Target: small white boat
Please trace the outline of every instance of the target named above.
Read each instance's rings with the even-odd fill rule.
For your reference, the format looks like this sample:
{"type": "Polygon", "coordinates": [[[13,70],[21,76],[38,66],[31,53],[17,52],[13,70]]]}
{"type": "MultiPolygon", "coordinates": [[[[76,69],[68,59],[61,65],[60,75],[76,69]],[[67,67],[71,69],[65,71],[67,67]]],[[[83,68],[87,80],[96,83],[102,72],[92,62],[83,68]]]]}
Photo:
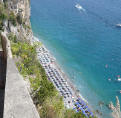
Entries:
{"type": "Polygon", "coordinates": [[[79,10],[85,11],[85,10],[80,4],[76,4],[75,7],[79,10]]]}
{"type": "Polygon", "coordinates": [[[121,29],[121,24],[116,24],[116,27],[120,27],[121,29]]]}
{"type": "Polygon", "coordinates": [[[117,81],[120,82],[121,82],[121,78],[118,78],[117,81]]]}

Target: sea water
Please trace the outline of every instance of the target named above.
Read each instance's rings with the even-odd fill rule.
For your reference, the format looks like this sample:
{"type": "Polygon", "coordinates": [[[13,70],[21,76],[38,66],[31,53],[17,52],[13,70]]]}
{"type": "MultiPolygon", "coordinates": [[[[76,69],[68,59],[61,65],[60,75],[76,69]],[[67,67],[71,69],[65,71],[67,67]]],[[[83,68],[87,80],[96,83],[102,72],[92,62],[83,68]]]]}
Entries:
{"type": "Polygon", "coordinates": [[[121,90],[121,82],[114,81],[121,75],[121,28],[117,28],[115,24],[121,23],[121,0],[35,0],[31,0],[31,22],[33,31],[35,36],[37,36],[56,58],[56,60],[64,71],[80,92],[80,93],[89,103],[94,110],[98,109],[101,112],[103,112],[103,118],[109,118],[109,111],[105,106],[111,101],[115,102],[115,96],[118,96],[121,102],[121,95],[118,90],[121,90]],[[103,102],[104,104],[100,109],[99,102],[103,102]]]}

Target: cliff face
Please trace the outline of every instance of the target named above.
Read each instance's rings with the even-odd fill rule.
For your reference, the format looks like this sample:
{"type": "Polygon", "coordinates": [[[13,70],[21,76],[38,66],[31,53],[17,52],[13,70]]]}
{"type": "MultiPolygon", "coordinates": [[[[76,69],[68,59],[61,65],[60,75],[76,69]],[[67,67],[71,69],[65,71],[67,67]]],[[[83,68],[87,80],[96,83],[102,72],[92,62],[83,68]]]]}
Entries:
{"type": "Polygon", "coordinates": [[[4,54],[6,54],[5,57],[5,68],[3,71],[3,58],[0,64],[2,72],[3,73],[0,73],[2,75],[0,78],[0,89],[3,88],[0,91],[0,118],[39,118],[39,115],[29,93],[24,80],[22,76],[20,75],[12,58],[11,47],[10,49],[11,45],[10,41],[17,39],[18,40],[29,40],[30,43],[31,41],[33,36],[32,32],[29,18],[30,16],[30,11],[29,0],[0,0],[0,38],[3,44],[2,45],[4,54]],[[10,35],[12,38],[12,40],[11,40],[10,35]],[[7,67],[6,69],[6,65],[7,63],[7,67]],[[4,75],[4,80],[3,78],[4,75]],[[7,73],[6,71],[7,69],[7,73]],[[2,80],[1,78],[2,76],[2,80]]]}
{"type": "Polygon", "coordinates": [[[4,29],[6,33],[10,33],[10,32],[14,33],[19,40],[26,40],[26,39],[31,41],[33,38],[33,34],[31,29],[30,18],[30,0],[3,0],[3,1],[1,0],[0,2],[2,2],[6,4],[8,9],[9,9],[9,11],[13,12],[16,17],[18,17],[18,16],[22,19],[22,23],[20,24],[15,25],[17,26],[12,25],[12,23],[6,20],[4,23],[4,29]]]}
{"type": "Polygon", "coordinates": [[[30,2],[29,0],[7,0],[8,8],[14,12],[16,14],[20,13],[22,16],[24,20],[29,21],[30,13],[30,4],[29,6],[30,2]]]}

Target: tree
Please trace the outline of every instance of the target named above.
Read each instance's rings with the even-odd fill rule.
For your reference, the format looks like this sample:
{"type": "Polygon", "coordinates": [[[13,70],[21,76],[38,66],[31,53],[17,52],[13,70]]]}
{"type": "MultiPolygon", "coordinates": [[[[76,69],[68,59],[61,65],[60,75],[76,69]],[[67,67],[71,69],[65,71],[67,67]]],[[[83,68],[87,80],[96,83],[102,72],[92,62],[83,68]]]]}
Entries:
{"type": "Polygon", "coordinates": [[[17,22],[21,25],[23,21],[22,22],[22,17],[20,13],[18,14],[17,15],[17,22]]]}
{"type": "Polygon", "coordinates": [[[9,20],[15,27],[16,25],[16,17],[12,11],[9,16],[9,20]]]}

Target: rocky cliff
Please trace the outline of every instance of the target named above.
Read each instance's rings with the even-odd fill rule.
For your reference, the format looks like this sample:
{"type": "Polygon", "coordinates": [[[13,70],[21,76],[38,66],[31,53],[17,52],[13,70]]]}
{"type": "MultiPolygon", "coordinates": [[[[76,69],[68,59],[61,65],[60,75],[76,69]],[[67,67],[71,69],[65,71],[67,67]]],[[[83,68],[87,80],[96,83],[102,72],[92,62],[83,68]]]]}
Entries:
{"type": "Polygon", "coordinates": [[[6,51],[6,59],[7,69],[4,69],[8,71],[5,74],[6,76],[4,80],[4,86],[2,90],[0,88],[0,118],[39,118],[39,115],[29,93],[26,83],[23,78],[18,71],[13,58],[12,59],[11,46],[11,41],[14,40],[21,41],[26,40],[27,45],[29,41],[30,44],[33,37],[30,21],[30,9],[29,0],[0,0],[0,40],[2,41],[3,45],[1,45],[5,48],[4,50],[4,54],[6,51]]]}
{"type": "Polygon", "coordinates": [[[15,34],[18,40],[26,40],[26,39],[30,41],[30,43],[33,38],[33,34],[31,29],[30,18],[30,0],[1,0],[2,3],[5,4],[5,5],[9,11],[10,12],[11,12],[15,15],[15,19],[16,18],[18,22],[17,21],[16,25],[14,25],[10,22],[12,21],[10,20],[5,19],[3,24],[4,26],[4,33],[5,31],[7,35],[9,33],[11,32],[15,34]]]}

